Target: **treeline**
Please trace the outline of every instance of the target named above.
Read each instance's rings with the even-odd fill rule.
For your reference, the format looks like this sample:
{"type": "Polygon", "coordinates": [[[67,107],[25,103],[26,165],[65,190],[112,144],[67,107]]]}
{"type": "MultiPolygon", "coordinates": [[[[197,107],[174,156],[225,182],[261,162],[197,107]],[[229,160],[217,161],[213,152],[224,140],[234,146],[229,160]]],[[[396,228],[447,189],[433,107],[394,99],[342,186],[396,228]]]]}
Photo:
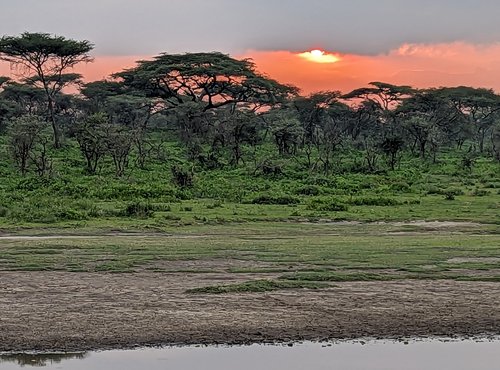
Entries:
{"type": "MultiPolygon", "coordinates": [[[[21,174],[34,173],[46,177],[53,173],[53,153],[72,142],[78,145],[87,175],[97,173],[107,157],[113,165],[116,176],[123,176],[131,165],[144,168],[159,149],[159,131],[172,133],[186,150],[187,159],[207,170],[252,163],[256,173],[279,174],[282,168],[272,158],[281,158],[295,161],[306,170],[329,174],[338,167],[341,153],[350,150],[357,152],[367,172],[396,169],[403,153],[411,153],[425,161],[436,161],[439,152],[452,148],[462,152],[464,166],[471,166],[477,156],[491,157],[500,162],[500,96],[491,90],[468,87],[421,89],[375,82],[346,94],[336,91],[321,92],[303,97],[295,87],[281,84],[259,73],[250,60],[236,60],[221,53],[163,54],[146,61],[139,61],[135,67],[115,74],[109,80],[84,83],[81,76],[71,71],[78,63],[91,62],[90,52],[94,46],[87,41],[77,41],[41,33],[24,33],[18,36],[6,36],[0,39],[0,59],[11,63],[15,72],[13,77],[0,77],[0,129],[12,161],[21,174]],[[271,157],[260,154],[272,150],[276,154],[271,157]]],[[[191,175],[184,168],[172,165],[175,180],[182,185],[189,185],[191,175]]]]}

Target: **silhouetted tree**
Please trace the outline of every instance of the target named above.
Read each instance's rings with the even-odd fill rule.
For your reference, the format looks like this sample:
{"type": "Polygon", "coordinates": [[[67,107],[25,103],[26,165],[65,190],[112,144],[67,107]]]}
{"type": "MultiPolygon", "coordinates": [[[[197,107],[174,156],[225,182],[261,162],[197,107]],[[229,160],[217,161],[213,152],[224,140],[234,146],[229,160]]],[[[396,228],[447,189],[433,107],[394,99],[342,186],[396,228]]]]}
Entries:
{"type": "Polygon", "coordinates": [[[56,121],[55,106],[55,96],[67,85],[75,81],[76,74],[65,74],[67,70],[82,62],[88,62],[92,60],[88,53],[93,49],[93,45],[87,41],[76,41],[60,36],[55,36],[45,33],[32,33],[26,32],[18,36],[5,36],[0,39],[0,59],[18,66],[19,71],[26,79],[30,79],[33,84],[42,88],[46,94],[48,112],[53,131],[55,148],[60,147],[60,132],[56,121]]]}

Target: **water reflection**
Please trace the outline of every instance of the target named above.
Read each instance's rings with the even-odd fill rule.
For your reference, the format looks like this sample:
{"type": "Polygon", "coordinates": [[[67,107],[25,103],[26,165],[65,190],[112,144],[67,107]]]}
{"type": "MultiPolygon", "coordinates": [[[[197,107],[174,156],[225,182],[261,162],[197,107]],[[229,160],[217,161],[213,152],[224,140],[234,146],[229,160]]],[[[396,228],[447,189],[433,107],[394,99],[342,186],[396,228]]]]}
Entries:
{"type": "Polygon", "coordinates": [[[85,352],[78,352],[76,353],[46,353],[48,354],[32,353],[6,354],[0,355],[0,364],[9,362],[14,363],[21,367],[29,366],[38,367],[44,367],[50,365],[59,364],[64,360],[75,359],[82,360],[86,358],[88,354],[85,352]]]}
{"type": "Polygon", "coordinates": [[[68,370],[107,370],[111,369],[130,370],[271,370],[420,370],[492,370],[500,368],[500,341],[486,341],[482,342],[466,341],[447,342],[434,340],[412,341],[408,343],[380,341],[356,342],[326,344],[322,343],[304,343],[289,347],[285,345],[257,345],[238,347],[178,347],[158,349],[154,348],[120,351],[111,351],[47,355],[25,354],[0,356],[0,369],[5,370],[18,370],[27,366],[37,366],[47,370],[63,369],[68,370]]]}

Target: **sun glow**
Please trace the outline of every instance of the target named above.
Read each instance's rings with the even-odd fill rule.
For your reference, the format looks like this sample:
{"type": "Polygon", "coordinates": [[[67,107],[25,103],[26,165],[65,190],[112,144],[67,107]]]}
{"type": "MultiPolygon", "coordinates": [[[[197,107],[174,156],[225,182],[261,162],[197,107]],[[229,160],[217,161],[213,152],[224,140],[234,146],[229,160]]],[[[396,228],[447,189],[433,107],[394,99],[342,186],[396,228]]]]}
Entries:
{"type": "Polygon", "coordinates": [[[298,54],[298,56],[307,60],[310,61],[318,63],[335,63],[340,61],[341,60],[339,56],[331,53],[328,53],[324,51],[317,49],[309,51],[298,54]]]}

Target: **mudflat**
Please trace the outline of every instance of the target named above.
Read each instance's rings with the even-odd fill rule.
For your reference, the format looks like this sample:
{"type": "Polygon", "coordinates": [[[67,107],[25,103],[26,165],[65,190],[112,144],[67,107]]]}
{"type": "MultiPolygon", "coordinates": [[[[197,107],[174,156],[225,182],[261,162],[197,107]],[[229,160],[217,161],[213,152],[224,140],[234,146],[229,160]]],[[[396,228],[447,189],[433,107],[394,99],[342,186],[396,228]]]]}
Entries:
{"type": "Polygon", "coordinates": [[[150,345],[191,344],[244,344],[258,342],[281,342],[307,340],[346,339],[365,337],[394,338],[438,336],[455,337],[495,336],[500,334],[500,284],[493,282],[441,280],[411,280],[352,282],[338,282],[322,289],[294,289],[262,293],[190,294],[186,290],[202,286],[237,283],[251,279],[273,279],[275,274],[185,273],[157,273],[149,272],[127,273],[84,273],[37,271],[30,272],[4,271],[0,273],[0,351],[68,351],[120,348],[150,345]]]}

